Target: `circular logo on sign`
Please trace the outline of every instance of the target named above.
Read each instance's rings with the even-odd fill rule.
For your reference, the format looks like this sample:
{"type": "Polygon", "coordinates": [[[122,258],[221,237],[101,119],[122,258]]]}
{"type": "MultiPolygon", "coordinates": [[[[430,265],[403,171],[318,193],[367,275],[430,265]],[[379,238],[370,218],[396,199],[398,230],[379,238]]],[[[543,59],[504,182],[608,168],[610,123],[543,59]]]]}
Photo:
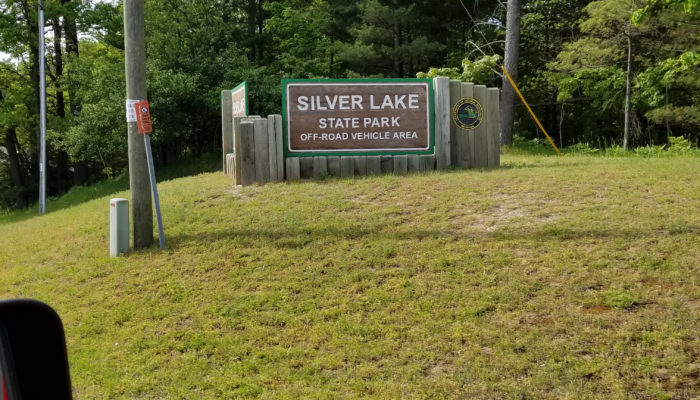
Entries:
{"type": "Polygon", "coordinates": [[[465,130],[472,130],[477,128],[481,123],[483,119],[483,109],[480,103],[475,98],[463,98],[454,105],[452,112],[452,119],[459,128],[465,130]]]}

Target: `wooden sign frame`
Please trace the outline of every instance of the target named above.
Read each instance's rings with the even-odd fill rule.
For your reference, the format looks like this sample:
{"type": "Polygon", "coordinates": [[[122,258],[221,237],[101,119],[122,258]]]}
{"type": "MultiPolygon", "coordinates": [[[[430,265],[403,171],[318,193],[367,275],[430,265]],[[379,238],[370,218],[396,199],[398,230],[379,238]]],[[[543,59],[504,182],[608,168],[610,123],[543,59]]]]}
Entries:
{"type": "Polygon", "coordinates": [[[283,144],[285,157],[341,156],[385,155],[434,154],[435,138],[435,121],[433,79],[311,79],[307,80],[299,79],[283,79],[282,84],[283,118],[283,144]],[[302,149],[292,149],[289,133],[290,128],[289,91],[289,86],[314,86],[318,87],[329,86],[347,87],[351,86],[366,87],[371,90],[379,86],[425,86],[427,97],[424,104],[426,108],[425,129],[427,136],[425,146],[408,148],[382,148],[370,149],[364,148],[320,149],[316,150],[302,149]]]}
{"type": "Polygon", "coordinates": [[[235,114],[232,109],[232,118],[238,116],[249,116],[249,111],[248,92],[247,81],[245,81],[240,84],[231,90],[232,108],[237,103],[233,100],[242,92],[242,95],[244,103],[244,114],[240,115],[235,114]]]}

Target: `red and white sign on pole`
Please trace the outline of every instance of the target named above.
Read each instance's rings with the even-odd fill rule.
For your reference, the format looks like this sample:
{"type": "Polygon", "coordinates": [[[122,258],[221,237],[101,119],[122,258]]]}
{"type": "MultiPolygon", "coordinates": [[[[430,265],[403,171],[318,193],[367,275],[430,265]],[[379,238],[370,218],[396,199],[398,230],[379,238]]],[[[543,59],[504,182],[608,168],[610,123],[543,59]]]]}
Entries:
{"type": "MultiPolygon", "coordinates": [[[[152,124],[150,114],[148,100],[134,101],[133,104],[136,120],[138,133],[144,135],[144,143],[153,196],[156,212],[156,217],[158,226],[160,246],[162,250],[165,245],[165,241],[160,206],[153,160],[149,133],[152,133],[152,124]]],[[[127,99],[127,119],[132,116],[130,112],[129,107],[131,101],[127,99]]]]}
{"type": "Polygon", "coordinates": [[[152,132],[152,127],[148,102],[147,100],[143,100],[135,103],[134,105],[136,112],[136,119],[138,131],[139,134],[147,134],[152,132]]]}

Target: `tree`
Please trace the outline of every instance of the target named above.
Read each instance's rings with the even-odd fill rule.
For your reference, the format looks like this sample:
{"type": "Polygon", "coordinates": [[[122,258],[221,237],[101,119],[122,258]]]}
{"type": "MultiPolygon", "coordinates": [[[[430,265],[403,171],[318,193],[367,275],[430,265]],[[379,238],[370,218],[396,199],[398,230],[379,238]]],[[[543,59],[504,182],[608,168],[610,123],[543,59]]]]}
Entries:
{"type": "Polygon", "coordinates": [[[421,8],[421,2],[408,2],[396,0],[366,0],[360,3],[360,22],[351,30],[352,42],[338,44],[338,59],[345,63],[352,72],[361,76],[375,76],[398,77],[414,76],[417,71],[426,70],[439,56],[445,47],[430,29],[432,17],[447,7],[434,4],[432,9],[421,8]]]}
{"type": "MultiPolygon", "coordinates": [[[[635,43],[643,33],[633,25],[630,20],[633,11],[641,5],[640,0],[599,0],[588,4],[585,8],[587,16],[580,25],[581,30],[586,36],[572,43],[566,45],[563,51],[557,56],[557,62],[551,64],[552,70],[567,71],[573,74],[573,80],[560,80],[561,100],[572,93],[571,88],[565,88],[566,84],[572,84],[576,85],[578,81],[589,79],[593,76],[607,75],[606,80],[612,80],[609,90],[619,86],[620,71],[624,71],[624,119],[622,141],[624,150],[629,149],[632,117],[631,100],[632,95],[633,55],[635,43]]],[[[615,92],[602,96],[611,101],[607,102],[608,107],[614,106],[615,92]]],[[[589,90],[587,94],[596,94],[589,90]]],[[[602,94],[597,93],[597,98],[602,94]]]]}
{"type": "MultiPolygon", "coordinates": [[[[529,0],[524,3],[522,10],[520,47],[518,68],[519,78],[518,86],[525,95],[546,129],[552,135],[559,129],[561,146],[576,139],[573,135],[564,136],[562,131],[566,121],[566,110],[573,110],[572,103],[557,102],[558,89],[551,81],[547,66],[562,50],[565,43],[581,35],[577,23],[584,15],[583,8],[592,0],[529,0]]],[[[522,106],[516,107],[517,135],[524,136],[539,129],[522,106]]]]}
{"type": "Polygon", "coordinates": [[[666,28],[660,33],[665,38],[660,45],[655,47],[656,60],[636,77],[634,85],[638,95],[632,100],[644,113],[651,123],[662,124],[665,128],[666,140],[670,139],[673,130],[682,134],[692,141],[698,142],[700,123],[700,55],[700,43],[696,41],[698,29],[696,22],[698,2],[686,1],[681,8],[680,1],[668,1],[662,6],[650,1],[644,10],[650,16],[642,21],[635,21],[636,13],[632,20],[641,26],[656,25],[666,28]],[[678,56],[678,49],[687,49],[678,56]],[[658,7],[648,8],[655,5],[658,7]]]}
{"type": "MultiPolygon", "coordinates": [[[[520,41],[520,0],[509,0],[507,4],[506,29],[506,36],[504,58],[504,66],[516,84],[518,81],[518,65],[520,41]]],[[[501,109],[500,119],[501,129],[501,142],[505,145],[511,145],[513,136],[513,127],[515,115],[515,91],[508,79],[504,75],[502,84],[501,109]]]]}
{"type": "MultiPolygon", "coordinates": [[[[590,3],[585,9],[586,15],[580,25],[583,36],[576,41],[566,44],[555,61],[549,65],[553,80],[559,89],[559,101],[566,100],[576,96],[590,98],[590,113],[596,113],[596,120],[605,121],[609,118],[623,118],[623,125],[613,119],[609,125],[618,131],[613,141],[618,142],[622,130],[622,146],[628,148],[637,143],[645,142],[653,144],[657,139],[655,124],[663,118],[668,124],[679,122],[680,118],[673,118],[669,107],[673,107],[674,98],[679,106],[684,104],[688,106],[679,116],[692,112],[692,81],[697,78],[692,67],[676,77],[688,79],[689,85],[671,84],[672,80],[662,81],[659,76],[666,62],[672,60],[664,73],[675,69],[672,65],[683,65],[678,56],[680,49],[697,51],[697,25],[693,21],[693,15],[683,12],[683,6],[679,3],[660,9],[657,16],[636,27],[630,20],[634,11],[646,3],[639,0],[614,1],[610,0],[601,0],[590,3]],[[662,99],[663,103],[658,103],[654,98],[639,94],[664,93],[655,99],[662,99]],[[667,112],[660,111],[663,106],[667,112]]],[[[603,134],[609,127],[597,122],[593,125],[599,136],[603,134]]],[[[669,133],[671,126],[665,128],[664,142],[669,133]]],[[[692,59],[686,56],[685,65],[692,59]]]]}

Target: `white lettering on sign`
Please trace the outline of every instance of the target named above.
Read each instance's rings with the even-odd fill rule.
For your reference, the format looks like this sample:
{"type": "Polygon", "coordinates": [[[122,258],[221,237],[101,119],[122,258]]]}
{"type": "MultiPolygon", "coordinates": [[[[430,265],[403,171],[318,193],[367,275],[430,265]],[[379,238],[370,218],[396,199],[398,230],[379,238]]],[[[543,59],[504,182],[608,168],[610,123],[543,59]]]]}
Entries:
{"type": "Polygon", "coordinates": [[[286,144],[285,154],[320,153],[396,152],[401,151],[430,153],[432,149],[432,87],[428,80],[382,81],[293,81],[283,82],[286,144]]]}
{"type": "MultiPolygon", "coordinates": [[[[349,110],[363,110],[365,100],[362,95],[348,95],[318,96],[315,95],[311,96],[298,96],[296,110],[303,111],[331,111],[338,110],[342,111],[349,110]]],[[[419,103],[419,95],[415,94],[408,94],[406,95],[386,95],[381,99],[375,99],[374,95],[370,95],[368,103],[371,110],[416,110],[420,108],[419,103]]]]}
{"type": "Polygon", "coordinates": [[[243,82],[231,91],[232,111],[232,117],[247,116],[248,111],[247,108],[247,86],[246,82],[243,82]]]}
{"type": "Polygon", "coordinates": [[[245,98],[241,99],[232,103],[232,109],[233,115],[237,116],[240,115],[245,115],[246,110],[245,109],[245,98]]]}
{"type": "Polygon", "coordinates": [[[300,111],[312,111],[343,110],[350,110],[363,109],[362,103],[363,99],[361,95],[337,95],[327,96],[299,96],[298,99],[297,109],[300,111]]]}
{"type": "Polygon", "coordinates": [[[305,142],[310,141],[321,141],[352,140],[356,141],[371,140],[386,140],[409,139],[418,139],[418,134],[414,131],[381,132],[377,131],[375,132],[361,132],[315,133],[304,133],[300,134],[300,140],[305,142]]]}

